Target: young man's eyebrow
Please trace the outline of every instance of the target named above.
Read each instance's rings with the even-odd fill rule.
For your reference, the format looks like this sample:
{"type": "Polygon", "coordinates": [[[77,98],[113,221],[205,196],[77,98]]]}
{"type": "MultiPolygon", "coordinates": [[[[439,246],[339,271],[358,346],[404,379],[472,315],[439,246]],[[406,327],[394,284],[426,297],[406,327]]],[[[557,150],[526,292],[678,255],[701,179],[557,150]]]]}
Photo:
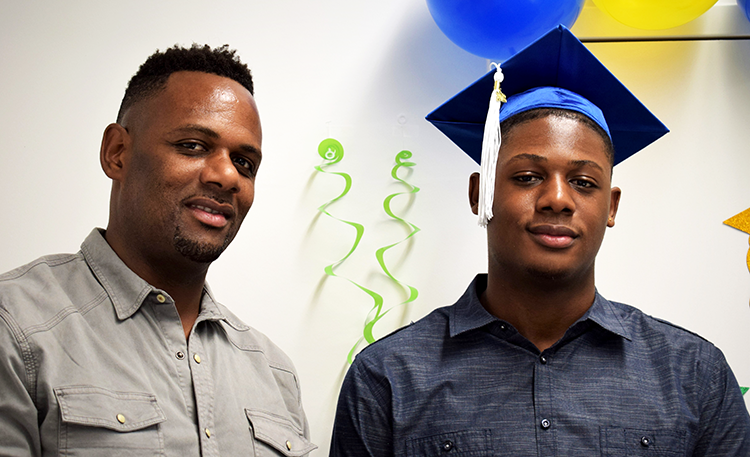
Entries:
{"type": "Polygon", "coordinates": [[[535,162],[540,162],[549,160],[546,157],[535,154],[527,153],[523,153],[515,156],[514,156],[508,160],[508,163],[519,160],[523,160],[526,159],[531,160],[535,162]]]}
{"type": "Polygon", "coordinates": [[[591,166],[603,172],[605,171],[597,162],[590,160],[573,160],[569,163],[577,167],[587,166],[591,166]]]}

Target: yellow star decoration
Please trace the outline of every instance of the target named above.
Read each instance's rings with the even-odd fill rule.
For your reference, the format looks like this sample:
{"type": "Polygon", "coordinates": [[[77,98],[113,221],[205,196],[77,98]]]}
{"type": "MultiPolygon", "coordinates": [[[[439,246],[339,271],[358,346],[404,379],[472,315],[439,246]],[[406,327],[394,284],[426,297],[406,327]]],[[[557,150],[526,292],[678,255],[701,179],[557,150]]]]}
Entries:
{"type": "MultiPolygon", "coordinates": [[[[725,224],[749,234],[750,234],[750,207],[744,211],[724,221],[724,225],[725,224]]],[[[750,272],[750,250],[748,251],[747,260],[748,269],[750,272]]],[[[750,244],[750,237],[749,242],[750,244]]]]}

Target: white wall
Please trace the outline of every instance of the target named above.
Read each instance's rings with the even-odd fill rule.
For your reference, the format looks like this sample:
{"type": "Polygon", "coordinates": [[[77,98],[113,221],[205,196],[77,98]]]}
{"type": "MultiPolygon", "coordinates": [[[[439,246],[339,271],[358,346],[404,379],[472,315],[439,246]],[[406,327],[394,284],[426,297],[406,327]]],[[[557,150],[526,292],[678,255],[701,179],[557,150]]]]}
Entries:
{"type": "MultiPolygon", "coordinates": [[[[350,250],[355,230],[326,216],[317,217],[316,208],[341,192],[342,179],[314,173],[319,142],[330,135],[344,144],[345,160],[329,170],[349,173],[353,180],[352,192],[328,209],[336,216],[365,224],[363,243],[336,272],[380,292],[391,307],[405,298],[383,275],[375,259],[374,250],[403,238],[408,233],[381,210],[384,197],[401,189],[389,176],[395,154],[409,148],[417,165],[406,180],[422,188],[408,207],[405,196],[393,201],[396,212],[423,229],[408,247],[406,243],[390,251],[386,261],[395,275],[419,289],[420,296],[405,318],[416,319],[458,297],[476,272],[485,270],[486,241],[467,205],[467,177],[477,167],[424,119],[424,115],[485,72],[486,62],[457,48],[436,28],[422,0],[343,1],[154,1],[3,2],[0,17],[0,176],[4,213],[0,229],[0,270],[5,271],[49,252],[73,252],[93,226],[106,226],[109,184],[98,164],[99,140],[104,127],[114,119],[126,82],[149,53],[179,43],[231,44],[253,69],[264,130],[264,159],[257,182],[256,203],[236,241],[213,267],[208,278],[219,299],[283,347],[297,363],[314,441],[327,453],[334,404],[348,351],[357,339],[373,301],[343,278],[326,278],[322,269],[350,250]]],[[[748,41],[594,43],[588,47],[673,130],[666,137],[616,168],[614,182],[624,190],[616,227],[607,235],[597,266],[600,292],[700,333],[723,349],[741,384],[750,386],[750,369],[745,352],[750,338],[750,278],[745,261],[749,236],[721,223],[750,206],[750,160],[747,123],[750,113],[750,45],[748,41]]],[[[396,311],[376,329],[380,336],[397,327],[402,313],[396,311]]]]}

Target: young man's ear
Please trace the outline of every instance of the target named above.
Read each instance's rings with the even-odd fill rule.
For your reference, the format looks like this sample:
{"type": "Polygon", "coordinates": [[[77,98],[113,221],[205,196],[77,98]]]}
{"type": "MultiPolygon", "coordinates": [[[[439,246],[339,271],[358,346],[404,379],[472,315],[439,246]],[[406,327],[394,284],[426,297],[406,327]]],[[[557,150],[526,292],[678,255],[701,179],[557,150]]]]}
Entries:
{"type": "Polygon", "coordinates": [[[131,138],[127,130],[121,124],[113,123],[108,125],[104,131],[100,151],[100,162],[103,170],[110,179],[117,181],[121,179],[123,175],[127,159],[127,154],[131,145],[131,138]]]}
{"type": "Polygon", "coordinates": [[[618,209],[619,203],[621,196],[621,189],[617,187],[613,187],[611,190],[611,198],[609,211],[609,215],[607,225],[609,227],[614,227],[615,223],[615,217],[618,209]]]}
{"type": "Polygon", "coordinates": [[[474,172],[470,177],[469,184],[469,201],[473,214],[478,215],[479,184],[480,180],[480,175],[478,172],[474,172]]]}

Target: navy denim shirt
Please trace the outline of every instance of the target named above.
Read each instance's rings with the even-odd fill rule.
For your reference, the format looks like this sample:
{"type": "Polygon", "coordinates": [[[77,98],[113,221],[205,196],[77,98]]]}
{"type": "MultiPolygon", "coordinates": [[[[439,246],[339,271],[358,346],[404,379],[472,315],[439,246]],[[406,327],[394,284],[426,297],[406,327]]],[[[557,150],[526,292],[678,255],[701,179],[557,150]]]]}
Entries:
{"type": "Polygon", "coordinates": [[[693,333],[648,316],[633,307],[609,301],[597,294],[592,307],[557,343],[542,353],[508,323],[491,316],[480,304],[478,297],[486,287],[486,276],[479,275],[455,305],[438,309],[423,319],[367,347],[357,357],[346,376],[339,399],[330,456],[444,455],[449,456],[722,456],[750,457],[750,418],[737,383],[720,350],[693,333]]]}

